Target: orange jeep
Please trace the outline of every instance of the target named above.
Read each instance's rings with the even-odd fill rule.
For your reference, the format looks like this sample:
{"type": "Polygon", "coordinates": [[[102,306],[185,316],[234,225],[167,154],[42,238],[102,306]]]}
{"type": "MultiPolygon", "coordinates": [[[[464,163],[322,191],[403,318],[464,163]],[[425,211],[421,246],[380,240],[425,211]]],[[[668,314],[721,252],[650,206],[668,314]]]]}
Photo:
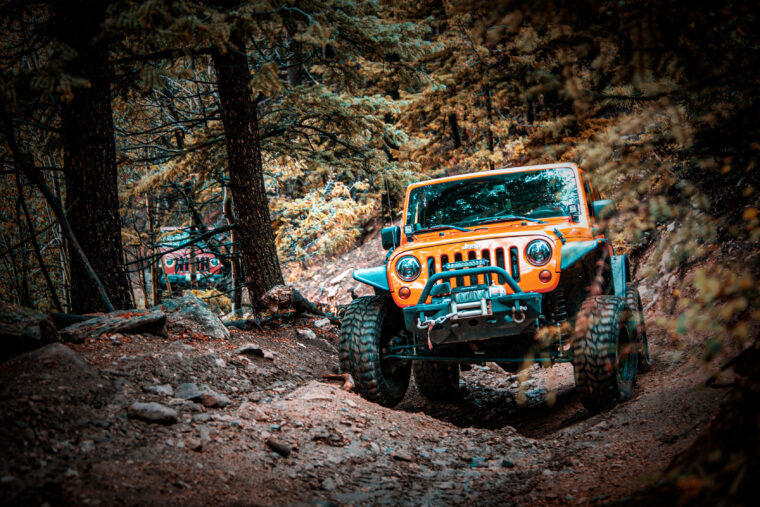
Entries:
{"type": "Polygon", "coordinates": [[[573,362],[576,385],[585,408],[595,411],[605,409],[630,396],[638,371],[647,371],[650,363],[640,299],[636,287],[632,285],[626,255],[614,255],[613,249],[594,222],[615,207],[611,201],[602,199],[576,164],[567,163],[504,169],[447,177],[413,184],[407,189],[402,226],[382,229],[382,245],[388,252],[383,266],[354,271],[354,278],[373,287],[376,295],[357,298],[347,308],[340,334],[340,368],[353,376],[357,389],[366,399],[391,407],[404,397],[413,369],[418,391],[432,401],[457,397],[460,371],[475,363],[495,362],[512,373],[534,362],[548,366],[560,362],[573,362]]]}

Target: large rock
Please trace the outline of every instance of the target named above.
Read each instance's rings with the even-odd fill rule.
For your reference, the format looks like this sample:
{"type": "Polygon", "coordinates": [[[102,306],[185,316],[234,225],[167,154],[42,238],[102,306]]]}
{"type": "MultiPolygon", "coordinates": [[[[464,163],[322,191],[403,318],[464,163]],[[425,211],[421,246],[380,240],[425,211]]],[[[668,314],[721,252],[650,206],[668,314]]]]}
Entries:
{"type": "Polygon", "coordinates": [[[36,349],[48,344],[62,341],[55,327],[45,314],[4,302],[0,302],[0,360],[15,354],[36,349]]]}
{"type": "Polygon", "coordinates": [[[197,333],[216,339],[228,339],[230,335],[229,331],[215,314],[199,299],[193,295],[187,295],[180,298],[165,299],[160,305],[153,308],[153,310],[164,310],[167,315],[167,324],[171,330],[176,332],[197,333]]]}
{"type": "Polygon", "coordinates": [[[85,375],[89,377],[94,377],[95,375],[87,364],[78,354],[68,347],[60,343],[54,343],[45,346],[34,351],[21,355],[10,361],[14,364],[22,365],[29,370],[35,371],[44,366],[42,370],[46,372],[54,368],[72,375],[85,375]]]}

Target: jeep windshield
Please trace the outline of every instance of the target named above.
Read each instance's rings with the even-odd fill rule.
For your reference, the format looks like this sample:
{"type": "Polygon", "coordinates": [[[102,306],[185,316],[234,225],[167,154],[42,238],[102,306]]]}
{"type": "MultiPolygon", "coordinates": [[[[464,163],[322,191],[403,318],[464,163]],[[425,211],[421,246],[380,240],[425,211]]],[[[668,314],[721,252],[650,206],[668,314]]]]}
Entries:
{"type": "Polygon", "coordinates": [[[579,202],[576,178],[572,168],[554,168],[469,178],[427,185],[415,188],[410,193],[407,211],[406,222],[417,230],[436,228],[441,225],[463,227],[495,222],[526,219],[538,221],[542,218],[570,216],[572,208],[577,213],[579,202]]]}

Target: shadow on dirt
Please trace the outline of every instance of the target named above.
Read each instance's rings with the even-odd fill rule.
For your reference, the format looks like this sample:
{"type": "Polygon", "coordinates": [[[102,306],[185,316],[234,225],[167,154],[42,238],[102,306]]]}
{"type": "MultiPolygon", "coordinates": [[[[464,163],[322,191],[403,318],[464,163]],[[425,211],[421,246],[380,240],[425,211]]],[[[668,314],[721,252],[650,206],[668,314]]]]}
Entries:
{"type": "Polygon", "coordinates": [[[473,385],[461,383],[460,388],[461,399],[450,402],[429,402],[420,395],[415,388],[410,388],[407,396],[397,409],[409,412],[421,412],[429,416],[462,428],[472,427],[490,429],[498,429],[511,426],[524,436],[532,438],[543,438],[560,430],[589,418],[593,415],[582,407],[573,385],[563,385],[552,391],[541,388],[520,392],[520,388],[514,389],[506,389],[481,385],[477,383],[473,385]]]}

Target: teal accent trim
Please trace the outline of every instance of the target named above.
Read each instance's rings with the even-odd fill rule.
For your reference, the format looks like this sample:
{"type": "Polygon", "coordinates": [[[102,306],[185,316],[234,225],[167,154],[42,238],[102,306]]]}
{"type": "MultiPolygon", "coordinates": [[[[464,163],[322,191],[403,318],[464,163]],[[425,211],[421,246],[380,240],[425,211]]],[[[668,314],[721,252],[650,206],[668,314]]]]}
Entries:
{"type": "Polygon", "coordinates": [[[366,268],[355,270],[352,276],[358,281],[384,291],[390,291],[389,284],[388,285],[386,266],[377,266],[379,267],[366,268]]]}
{"type": "Polygon", "coordinates": [[[430,277],[423,290],[417,304],[424,304],[430,294],[432,288],[438,280],[472,276],[494,273],[506,280],[506,282],[515,293],[522,293],[522,290],[509,273],[497,266],[485,266],[476,268],[450,270],[437,273],[430,277]]]}
{"type": "Polygon", "coordinates": [[[560,269],[563,270],[567,269],[573,265],[579,260],[587,254],[595,250],[599,245],[601,241],[599,240],[588,240],[590,241],[574,242],[563,246],[561,252],[561,264],[560,269]]]}
{"type": "Polygon", "coordinates": [[[611,265],[614,289],[615,295],[624,298],[626,294],[627,273],[626,266],[627,262],[625,254],[611,257],[611,265]]]}

